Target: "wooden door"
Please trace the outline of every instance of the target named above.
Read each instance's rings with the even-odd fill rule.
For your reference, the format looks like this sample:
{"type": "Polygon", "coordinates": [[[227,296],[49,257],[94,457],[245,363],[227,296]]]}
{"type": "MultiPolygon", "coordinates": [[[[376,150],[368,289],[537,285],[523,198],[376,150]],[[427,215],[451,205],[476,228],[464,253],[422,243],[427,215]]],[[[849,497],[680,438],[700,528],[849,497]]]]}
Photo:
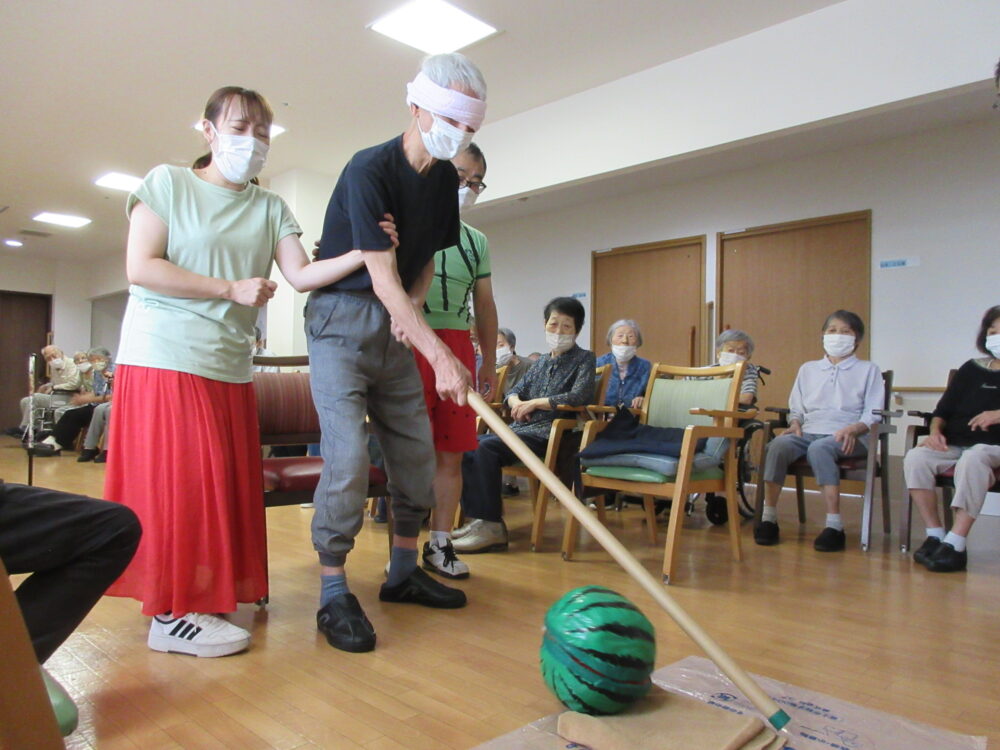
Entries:
{"type": "MultiPolygon", "coordinates": [[[[864,211],[719,234],[718,248],[717,319],[718,329],[736,328],[748,331],[757,346],[752,360],[773,370],[759,393],[759,406],[786,406],[790,389],[801,363],[823,357],[821,329],[827,314],[842,308],[859,314],[868,328],[870,321],[871,211],[864,211]]],[[[870,330],[858,349],[858,357],[869,358],[870,330]]]]}
{"type": "Polygon", "coordinates": [[[47,335],[51,328],[51,295],[0,291],[0,429],[18,425],[20,420],[19,402],[28,392],[28,358],[31,353],[38,353],[37,372],[39,376],[43,373],[45,364],[40,353],[47,342],[47,335]]]}
{"type": "Polygon", "coordinates": [[[682,365],[702,364],[701,319],[704,303],[704,259],[705,237],[700,236],[627,247],[592,253],[592,295],[591,346],[598,356],[609,351],[605,338],[609,326],[618,319],[632,318],[641,326],[644,343],[638,354],[654,363],[682,365]]]}

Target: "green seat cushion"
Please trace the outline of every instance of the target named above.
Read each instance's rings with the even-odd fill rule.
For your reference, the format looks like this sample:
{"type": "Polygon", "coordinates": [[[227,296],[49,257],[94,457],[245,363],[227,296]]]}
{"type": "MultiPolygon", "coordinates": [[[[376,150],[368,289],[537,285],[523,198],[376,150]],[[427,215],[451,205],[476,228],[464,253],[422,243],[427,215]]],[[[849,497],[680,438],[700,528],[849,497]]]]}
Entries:
{"type": "MultiPolygon", "coordinates": [[[[590,476],[638,482],[663,483],[673,481],[677,475],[668,475],[642,468],[615,466],[593,466],[586,469],[586,474],[590,476]]],[[[713,467],[704,470],[691,472],[691,481],[714,480],[721,480],[725,474],[720,467],[713,467]]]]}
{"type": "Polygon", "coordinates": [[[69,735],[77,728],[79,716],[77,707],[72,699],[63,687],[42,667],[41,671],[50,702],[52,706],[60,732],[64,737],[69,735]]]}

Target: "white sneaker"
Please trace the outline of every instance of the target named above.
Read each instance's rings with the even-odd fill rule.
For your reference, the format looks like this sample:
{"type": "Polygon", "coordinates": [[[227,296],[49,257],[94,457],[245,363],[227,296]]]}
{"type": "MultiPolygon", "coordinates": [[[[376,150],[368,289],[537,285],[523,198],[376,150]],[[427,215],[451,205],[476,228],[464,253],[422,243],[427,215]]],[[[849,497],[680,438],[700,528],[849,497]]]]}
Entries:
{"type": "Polygon", "coordinates": [[[477,553],[506,550],[508,546],[507,530],[503,522],[490,522],[477,518],[473,523],[473,527],[461,538],[453,539],[453,547],[456,552],[469,553],[477,553]]]}
{"type": "Polygon", "coordinates": [[[429,541],[424,543],[422,555],[423,568],[442,576],[453,579],[464,579],[469,577],[470,573],[468,565],[460,560],[456,556],[453,544],[450,540],[444,547],[440,547],[429,541]]]}
{"type": "Polygon", "coordinates": [[[147,643],[152,650],[186,654],[202,657],[216,657],[230,655],[244,650],[249,646],[251,634],[246,630],[213,615],[190,613],[165,621],[153,616],[147,643]]]}
{"type": "Polygon", "coordinates": [[[455,529],[451,533],[451,537],[453,540],[468,534],[476,524],[478,519],[469,518],[465,524],[455,529]]]}

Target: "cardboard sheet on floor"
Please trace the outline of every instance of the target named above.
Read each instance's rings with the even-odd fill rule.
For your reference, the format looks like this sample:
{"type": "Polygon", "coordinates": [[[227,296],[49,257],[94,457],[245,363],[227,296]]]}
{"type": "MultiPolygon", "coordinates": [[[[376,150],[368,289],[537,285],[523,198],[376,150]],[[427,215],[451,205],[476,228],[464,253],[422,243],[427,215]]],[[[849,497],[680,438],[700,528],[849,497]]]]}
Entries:
{"type": "MultiPolygon", "coordinates": [[[[921,748],[940,750],[986,750],[986,739],[942,730],[775,680],[754,675],[765,691],[791,716],[790,736],[785,750],[914,750],[921,748]]],[[[724,710],[739,714],[759,714],[709,659],[692,656],[653,672],[652,678],[655,684],[666,690],[695,698],[724,710]]],[[[580,747],[559,737],[556,731],[558,714],[553,714],[479,746],[474,750],[566,750],[580,747]]]]}

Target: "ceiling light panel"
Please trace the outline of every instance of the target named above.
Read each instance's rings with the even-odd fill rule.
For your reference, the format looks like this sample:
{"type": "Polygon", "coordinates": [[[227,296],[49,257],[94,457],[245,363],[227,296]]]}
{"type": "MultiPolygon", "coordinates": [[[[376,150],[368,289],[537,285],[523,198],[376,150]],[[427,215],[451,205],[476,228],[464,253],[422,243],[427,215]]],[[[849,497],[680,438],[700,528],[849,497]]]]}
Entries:
{"type": "Polygon", "coordinates": [[[77,228],[84,226],[92,222],[89,218],[49,212],[43,212],[34,216],[33,220],[41,222],[53,224],[66,227],[77,228]]]}
{"type": "Polygon", "coordinates": [[[444,0],[414,0],[377,20],[368,27],[375,31],[429,54],[453,52],[496,33],[497,29],[477,19],[444,0]]]}
{"type": "Polygon", "coordinates": [[[102,187],[129,192],[133,192],[142,182],[142,178],[118,172],[110,172],[96,179],[94,185],[102,187]]]}

